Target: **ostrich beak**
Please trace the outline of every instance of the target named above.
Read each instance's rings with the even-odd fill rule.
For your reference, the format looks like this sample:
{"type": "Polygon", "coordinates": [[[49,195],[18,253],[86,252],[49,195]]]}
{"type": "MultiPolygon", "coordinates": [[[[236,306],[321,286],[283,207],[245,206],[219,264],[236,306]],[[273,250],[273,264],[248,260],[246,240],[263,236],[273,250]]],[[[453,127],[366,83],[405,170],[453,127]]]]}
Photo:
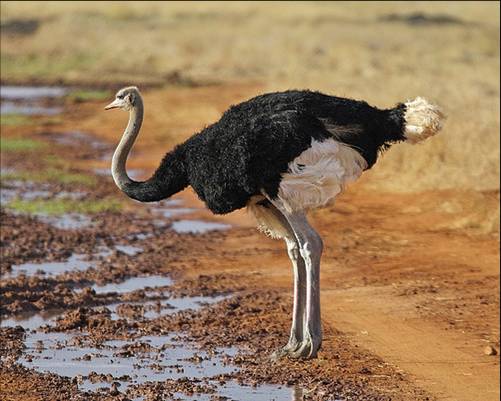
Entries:
{"type": "Polygon", "coordinates": [[[119,107],[123,106],[123,101],[120,99],[116,99],[111,103],[109,104],[103,109],[108,110],[116,108],[121,108],[119,107]]]}

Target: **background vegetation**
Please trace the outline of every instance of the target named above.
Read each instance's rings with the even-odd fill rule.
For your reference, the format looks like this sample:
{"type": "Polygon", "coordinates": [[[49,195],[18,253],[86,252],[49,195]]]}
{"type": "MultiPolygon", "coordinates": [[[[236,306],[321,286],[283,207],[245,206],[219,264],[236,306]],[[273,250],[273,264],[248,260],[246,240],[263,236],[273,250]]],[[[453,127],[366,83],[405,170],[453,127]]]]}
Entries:
{"type": "Polygon", "coordinates": [[[95,86],[133,82],[138,85],[201,85],[215,83],[260,82],[267,91],[291,88],[311,88],[338,95],[362,99],[383,108],[420,94],[440,104],[449,117],[443,134],[416,148],[405,145],[389,152],[368,180],[381,189],[404,191],[452,188],[490,191],[499,189],[499,110],[500,106],[499,47],[499,2],[366,2],[358,3],[298,2],[288,3],[221,2],[181,3],[139,2],[22,2],[2,1],[1,6],[1,66],[2,82],[54,82],[77,83],[95,86]]]}

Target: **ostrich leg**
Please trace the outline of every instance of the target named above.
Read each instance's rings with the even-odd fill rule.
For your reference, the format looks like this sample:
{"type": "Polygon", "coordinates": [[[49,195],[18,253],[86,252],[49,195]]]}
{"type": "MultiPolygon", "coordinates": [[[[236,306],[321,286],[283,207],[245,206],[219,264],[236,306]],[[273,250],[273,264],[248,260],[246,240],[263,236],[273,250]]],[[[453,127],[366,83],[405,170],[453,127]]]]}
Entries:
{"type": "Polygon", "coordinates": [[[291,357],[300,358],[315,358],[321,345],[322,337],[320,306],[320,260],[323,248],[323,243],[321,238],[317,232],[311,227],[303,213],[293,212],[292,213],[286,212],[279,202],[274,200],[273,202],[287,220],[295,235],[299,249],[299,253],[304,261],[306,273],[306,301],[305,318],[303,322],[303,339],[297,350],[288,353],[291,357]]]}
{"type": "Polygon", "coordinates": [[[300,248],[294,233],[285,216],[273,205],[269,204],[265,211],[272,215],[275,223],[280,225],[287,247],[288,254],[293,266],[294,278],[294,300],[292,322],[289,339],[287,344],[272,354],[272,359],[277,359],[281,357],[296,352],[302,344],[303,338],[306,297],[306,273],[304,261],[300,253],[300,248]]]}
{"type": "Polygon", "coordinates": [[[293,357],[300,357],[315,358],[321,345],[322,339],[321,317],[320,310],[320,260],[323,249],[323,243],[321,238],[317,232],[310,226],[304,214],[290,214],[287,218],[292,227],[298,241],[301,255],[304,260],[306,269],[306,317],[303,330],[303,342],[297,350],[290,355],[293,357]]]}
{"type": "Polygon", "coordinates": [[[304,319],[305,315],[306,293],[306,272],[304,262],[300,254],[299,247],[297,242],[294,237],[293,239],[286,239],[288,253],[293,266],[294,276],[294,298],[292,324],[289,340],[284,349],[287,353],[295,352],[300,346],[303,339],[304,319]]]}

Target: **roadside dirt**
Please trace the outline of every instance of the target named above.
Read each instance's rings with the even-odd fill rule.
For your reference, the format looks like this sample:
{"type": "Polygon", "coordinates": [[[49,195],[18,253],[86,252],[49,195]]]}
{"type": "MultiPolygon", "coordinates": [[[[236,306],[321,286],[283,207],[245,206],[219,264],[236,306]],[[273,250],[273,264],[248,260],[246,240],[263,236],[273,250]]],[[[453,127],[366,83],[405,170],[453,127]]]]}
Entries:
{"type": "MultiPolygon", "coordinates": [[[[220,218],[210,215],[189,189],[176,197],[197,210],[189,216],[232,224],[232,229],[201,235],[185,235],[155,224],[155,216],[131,201],[123,212],[95,214],[93,227],[74,231],[60,230],[38,220],[2,211],[2,272],[23,261],[62,260],[74,251],[89,254],[99,246],[138,244],[145,250],[134,257],[117,251],[100,259],[93,270],[66,273],[55,278],[28,277],[2,278],[0,312],[6,317],[23,312],[62,308],[66,310],[52,331],[84,330],[97,342],[114,335],[135,338],[135,333],[181,332],[185,339],[206,348],[236,345],[242,351],[231,360],[242,369],[230,378],[250,383],[277,383],[301,386],[309,390],[308,397],[321,400],[333,395],[342,400],[413,400],[495,401],[499,399],[499,356],[484,355],[486,345],[499,349],[499,237],[460,223],[477,211],[469,209],[469,198],[481,196],[488,210],[499,201],[499,194],[440,191],[415,194],[391,194],[369,191],[370,175],[354,185],[331,206],[311,214],[311,219],[327,245],[321,263],[322,316],[326,336],[318,360],[304,362],[284,361],[271,365],[267,355],[286,340],[291,311],[292,277],[284,245],[255,232],[252,221],[243,210],[220,218]],[[230,298],[203,309],[150,320],[112,321],[106,313],[98,314],[91,308],[124,300],[161,299],[161,295],[138,291],[126,294],[101,294],[75,290],[96,283],[118,282],[144,274],[165,274],[177,280],[168,287],[173,296],[230,294],[230,298]],[[131,236],[146,233],[153,236],[138,241],[131,236]]],[[[128,167],[151,172],[167,149],[214,119],[228,106],[260,91],[257,85],[157,90],[145,93],[146,114],[144,127],[128,167]]],[[[99,393],[85,398],[73,382],[55,375],[37,373],[14,364],[22,349],[23,330],[1,328],[0,398],[7,400],[72,399],[125,399],[121,395],[99,393]]],[[[47,133],[81,130],[114,145],[121,133],[127,117],[101,112],[102,104],[88,103],[80,105],[67,105],[67,116],[58,126],[2,130],[2,136],[24,136],[47,140],[47,133]]],[[[107,168],[110,161],[93,159],[91,149],[60,146],[50,151],[70,159],[75,169],[107,168]]],[[[166,399],[190,383],[166,382],[155,385],[144,385],[128,395],[145,396],[147,400],[166,399]]],[[[39,169],[39,161],[7,154],[2,160],[2,168],[39,169]]],[[[101,178],[92,197],[100,198],[116,192],[109,179],[101,178]]]]}

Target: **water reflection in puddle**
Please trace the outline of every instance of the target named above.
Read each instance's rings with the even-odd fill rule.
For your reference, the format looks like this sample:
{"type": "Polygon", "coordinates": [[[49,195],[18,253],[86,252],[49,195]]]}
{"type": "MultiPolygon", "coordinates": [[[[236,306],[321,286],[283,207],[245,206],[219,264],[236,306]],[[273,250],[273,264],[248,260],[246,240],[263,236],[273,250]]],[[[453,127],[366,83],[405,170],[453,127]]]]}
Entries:
{"type": "Polygon", "coordinates": [[[155,212],[161,215],[165,218],[172,218],[180,215],[192,213],[196,211],[196,209],[190,208],[165,208],[161,209],[157,208],[158,209],[154,209],[155,212]]]}
{"type": "Polygon", "coordinates": [[[81,191],[75,191],[71,192],[67,191],[61,191],[55,195],[55,198],[60,199],[67,199],[76,200],[81,199],[89,195],[85,192],[81,191]]]}
{"type": "Polygon", "coordinates": [[[86,215],[77,213],[70,213],[56,216],[52,216],[41,214],[35,214],[40,220],[57,228],[65,230],[75,230],[84,228],[92,226],[92,221],[90,217],[86,215]]]}
{"type": "Polygon", "coordinates": [[[62,97],[69,91],[65,88],[61,87],[37,86],[20,86],[2,85],[0,88],[0,96],[2,99],[15,100],[29,100],[47,98],[51,98],[62,97]]]}
{"type": "Polygon", "coordinates": [[[12,266],[12,270],[6,274],[7,277],[14,278],[22,274],[31,277],[38,274],[44,274],[48,276],[53,276],[64,273],[74,271],[84,271],[93,265],[92,261],[86,260],[88,256],[79,254],[73,254],[67,261],[61,262],[28,263],[12,266]]]}
{"type": "Polygon", "coordinates": [[[298,387],[293,388],[285,386],[275,385],[263,385],[255,387],[246,387],[234,382],[230,382],[221,387],[219,391],[221,395],[240,401],[274,401],[272,400],[281,401],[281,400],[288,401],[303,401],[303,390],[298,387]]]}
{"type": "Polygon", "coordinates": [[[2,115],[12,114],[31,115],[41,115],[52,116],[62,112],[62,108],[40,104],[40,101],[44,99],[52,99],[64,96],[67,92],[66,89],[59,87],[40,87],[18,86],[0,86],[0,97],[2,101],[0,107],[0,111],[2,115]]]}
{"type": "Polygon", "coordinates": [[[115,320],[123,317],[128,318],[127,313],[121,312],[121,308],[131,308],[135,310],[134,312],[129,314],[130,318],[137,319],[138,317],[142,319],[154,319],[181,311],[192,310],[198,310],[205,306],[217,303],[227,298],[224,294],[219,296],[211,296],[213,297],[200,296],[177,298],[173,298],[166,300],[137,303],[138,302],[130,303],[125,302],[112,304],[106,306],[111,312],[110,319],[115,320]]]}
{"type": "MultiPolygon", "coordinates": [[[[15,278],[21,275],[29,277],[37,275],[55,276],[60,274],[78,271],[84,271],[95,265],[96,261],[112,254],[113,250],[108,247],[98,247],[96,252],[91,255],[81,254],[72,254],[66,261],[54,262],[45,262],[37,263],[29,262],[12,266],[10,270],[3,275],[7,278],[15,278]]],[[[126,245],[116,245],[115,249],[133,257],[144,249],[138,247],[126,245]]],[[[146,283],[150,283],[150,279],[140,278],[131,279],[124,282],[125,287],[129,287],[146,283]]]]}
{"type": "MultiPolygon", "coordinates": [[[[63,333],[33,333],[26,338],[26,353],[20,361],[22,365],[43,372],[48,372],[72,378],[82,375],[78,388],[84,391],[95,391],[99,389],[109,389],[111,385],[108,380],[119,384],[120,392],[125,392],[129,386],[137,384],[183,378],[202,379],[235,372],[236,368],[228,362],[227,357],[236,355],[237,350],[233,348],[218,348],[212,354],[179,342],[174,335],[158,336],[143,336],[133,341],[115,340],[107,341],[98,348],[90,346],[78,347],[73,346],[70,335],[63,333]],[[106,378],[98,375],[110,375],[114,378],[106,378]]],[[[276,385],[264,385],[253,387],[241,385],[233,381],[229,381],[223,384],[213,381],[208,381],[215,386],[218,395],[241,401],[300,401],[303,394],[302,389],[276,385]]],[[[184,400],[212,400],[212,394],[188,396],[181,393],[175,393],[178,398],[184,400]]]]}
{"type": "Polygon", "coordinates": [[[155,276],[134,277],[126,280],[121,283],[115,283],[107,284],[102,286],[94,285],[92,287],[98,295],[99,294],[111,292],[122,293],[130,292],[148,287],[151,288],[157,287],[168,286],[172,284],[172,279],[163,276],[153,275],[155,276]]]}
{"type": "Polygon", "coordinates": [[[20,103],[8,101],[3,101],[0,106],[0,113],[4,115],[9,114],[35,115],[40,115],[51,116],[56,115],[62,112],[62,107],[48,107],[35,104],[20,103]]]}
{"type": "Polygon", "coordinates": [[[115,249],[126,254],[130,256],[133,256],[143,252],[143,248],[135,246],[129,245],[115,245],[115,249]]]}
{"type": "MultiPolygon", "coordinates": [[[[28,335],[25,342],[26,348],[25,353],[20,360],[22,365],[43,372],[49,372],[68,377],[95,375],[112,375],[117,382],[121,384],[120,389],[122,391],[132,384],[140,384],[149,381],[162,381],[168,379],[178,379],[183,377],[196,378],[210,377],[215,375],[232,373],[236,368],[227,364],[224,358],[225,354],[231,356],[236,354],[236,350],[232,348],[220,348],[213,354],[198,350],[178,341],[174,335],[157,336],[145,336],[132,340],[112,340],[104,342],[101,347],[86,346],[80,347],[72,345],[72,335],[65,333],[43,333],[35,332],[28,335]]],[[[79,387],[83,391],[91,391],[103,386],[110,387],[107,383],[92,383],[85,377],[79,387]]]]}
{"type": "MultiPolygon", "coordinates": [[[[8,203],[16,199],[23,200],[46,199],[50,198],[53,195],[48,184],[29,182],[31,181],[11,180],[7,179],[2,182],[2,186],[0,189],[0,199],[3,204],[8,203]]],[[[2,175],[7,175],[16,172],[12,170],[10,171],[2,171],[2,175]]]]}
{"type": "Polygon", "coordinates": [[[5,188],[3,187],[1,188],[0,189],[0,202],[3,206],[7,203],[8,203],[17,198],[17,191],[13,189],[9,188],[5,188]]]}
{"type": "Polygon", "coordinates": [[[53,133],[47,134],[48,138],[49,139],[61,145],[75,147],[84,144],[92,148],[97,150],[101,150],[108,149],[110,145],[95,137],[85,132],[79,131],[66,131],[68,132],[53,133]]]}
{"type": "MultiPolygon", "coordinates": [[[[136,180],[141,178],[144,174],[144,170],[138,169],[129,169],[128,168],[127,173],[129,177],[136,180]]],[[[103,176],[110,176],[111,178],[111,170],[108,168],[96,168],[92,170],[95,174],[103,176]]]]}
{"type": "Polygon", "coordinates": [[[150,232],[151,233],[137,233],[131,234],[127,236],[127,239],[135,241],[140,241],[151,238],[155,235],[154,234],[150,232]]]}
{"type": "MultiPolygon", "coordinates": [[[[110,319],[115,320],[124,317],[116,311],[121,307],[126,307],[130,305],[142,307],[142,313],[141,315],[143,319],[153,319],[186,310],[196,310],[200,309],[204,306],[219,302],[227,298],[227,296],[216,296],[212,297],[197,296],[193,297],[173,298],[172,299],[159,301],[137,302],[132,303],[122,302],[103,306],[111,311],[110,319]]],[[[11,327],[20,326],[27,330],[33,331],[42,326],[52,326],[58,316],[66,310],[59,309],[51,309],[53,310],[44,311],[37,313],[24,313],[8,318],[2,318],[0,322],[0,327],[11,327]]]]}
{"type": "MultiPolygon", "coordinates": [[[[72,335],[65,333],[35,333],[28,334],[25,342],[26,348],[20,363],[26,367],[42,372],[48,372],[72,378],[80,376],[78,387],[83,391],[92,391],[111,388],[111,382],[119,383],[119,391],[125,393],[129,386],[143,383],[185,378],[194,379],[204,379],[223,374],[232,374],[238,369],[230,363],[228,358],[236,355],[237,349],[229,347],[217,349],[210,353],[181,342],[175,334],[159,336],[145,336],[132,340],[108,340],[98,347],[90,346],[73,346],[72,335]]],[[[300,401],[304,393],[301,389],[278,385],[245,386],[232,381],[224,383],[209,380],[210,384],[214,385],[219,396],[227,397],[232,400],[247,401],[300,401]]],[[[211,394],[191,396],[176,392],[178,399],[200,401],[213,399],[211,394]]]]}
{"type": "Polygon", "coordinates": [[[226,224],[207,221],[197,220],[180,220],[172,223],[171,228],[175,231],[179,233],[184,233],[201,234],[217,230],[222,230],[229,229],[230,225],[226,224]]]}
{"type": "MultiPolygon", "coordinates": [[[[228,357],[236,356],[237,348],[219,348],[210,353],[180,341],[175,334],[159,336],[144,336],[131,340],[109,340],[98,346],[94,346],[84,340],[82,345],[77,346],[72,333],[51,333],[33,331],[36,327],[53,324],[58,311],[52,311],[27,317],[2,321],[1,327],[19,325],[30,330],[26,335],[24,353],[19,362],[28,368],[32,368],[40,372],[48,372],[72,378],[80,377],[78,388],[83,391],[109,391],[112,382],[119,384],[118,390],[124,394],[129,386],[142,383],[184,378],[197,379],[205,379],[222,374],[228,374],[235,372],[237,368],[229,363],[228,357]]],[[[252,387],[239,384],[233,381],[222,382],[210,380],[208,382],[216,387],[216,393],[231,400],[248,401],[302,401],[302,389],[278,385],[263,385],[252,387]]],[[[192,297],[168,300],[169,305],[175,309],[168,309],[172,313],[181,310],[200,308],[203,304],[219,302],[224,296],[218,297],[192,297]]],[[[179,400],[194,401],[212,400],[212,394],[198,394],[194,396],[188,396],[182,393],[175,393],[179,400]]],[[[108,306],[115,315],[117,304],[108,306]]]]}
{"type": "Polygon", "coordinates": [[[25,313],[8,318],[2,318],[0,322],[0,327],[10,327],[21,326],[26,330],[30,330],[32,331],[42,326],[49,325],[49,326],[53,324],[57,316],[64,312],[64,310],[54,309],[53,310],[45,311],[38,313],[25,313]]]}
{"type": "Polygon", "coordinates": [[[3,204],[9,203],[16,199],[24,201],[31,201],[39,199],[41,200],[45,200],[53,198],[58,199],[68,199],[77,200],[83,198],[87,194],[83,192],[74,192],[62,191],[56,194],[49,190],[41,189],[33,189],[25,188],[23,189],[10,186],[8,182],[7,185],[0,189],[0,199],[3,204]]]}

